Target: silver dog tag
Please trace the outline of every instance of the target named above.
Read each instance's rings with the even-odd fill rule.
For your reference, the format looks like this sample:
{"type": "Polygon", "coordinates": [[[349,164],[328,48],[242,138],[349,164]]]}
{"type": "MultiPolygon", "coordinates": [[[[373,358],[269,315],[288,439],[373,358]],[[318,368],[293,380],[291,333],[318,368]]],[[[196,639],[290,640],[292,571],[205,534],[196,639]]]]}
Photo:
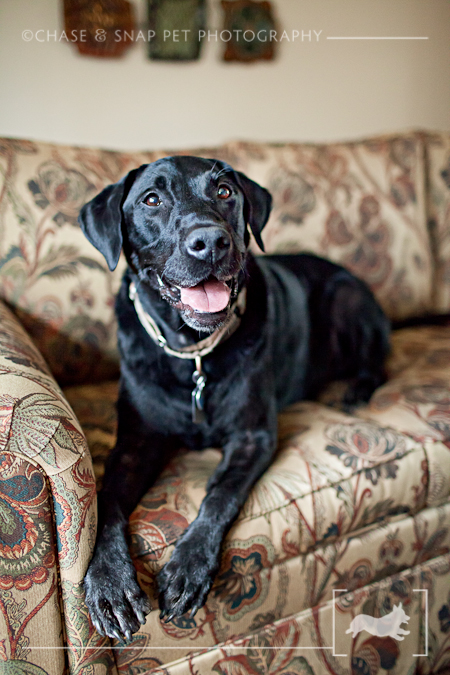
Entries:
{"type": "Polygon", "coordinates": [[[191,394],[192,412],[192,421],[197,424],[204,422],[206,418],[204,410],[204,396],[203,392],[206,384],[206,377],[202,371],[196,369],[193,374],[192,378],[195,386],[191,394]]]}

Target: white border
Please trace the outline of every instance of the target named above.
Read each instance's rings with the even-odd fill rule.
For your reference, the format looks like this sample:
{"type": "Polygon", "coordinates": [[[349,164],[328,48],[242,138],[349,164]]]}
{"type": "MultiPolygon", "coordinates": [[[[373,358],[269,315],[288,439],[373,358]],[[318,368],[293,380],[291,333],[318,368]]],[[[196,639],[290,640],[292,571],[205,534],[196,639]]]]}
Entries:
{"type": "MultiPolygon", "coordinates": [[[[335,652],[336,646],[336,616],[335,612],[336,606],[336,593],[346,593],[349,589],[332,589],[332,646],[325,646],[321,647],[317,646],[291,647],[265,647],[265,649],[298,651],[309,650],[331,650],[334,657],[348,657],[348,654],[338,654],[335,652]]],[[[106,645],[103,647],[94,647],[100,651],[105,650],[143,650],[154,649],[163,650],[167,649],[176,650],[186,650],[186,646],[161,646],[149,645],[145,647],[130,645],[106,645]]],[[[421,654],[413,654],[412,657],[428,657],[429,646],[428,641],[429,616],[428,609],[428,589],[411,589],[415,592],[420,592],[425,593],[425,653],[421,654]]],[[[52,647],[34,646],[28,646],[27,649],[34,650],[72,650],[72,648],[67,646],[56,646],[52,647]]],[[[239,645],[226,645],[226,649],[250,649],[250,647],[245,648],[239,645]]],[[[198,647],[199,651],[208,651],[217,647],[217,645],[213,645],[206,647],[198,647]]],[[[93,649],[93,646],[81,647],[81,650],[93,649]]]]}
{"type": "Polygon", "coordinates": [[[332,616],[332,654],[333,656],[342,657],[347,657],[349,654],[335,654],[335,622],[336,618],[335,611],[335,603],[336,599],[335,594],[337,592],[347,592],[349,589],[333,589],[332,616]]]}
{"type": "Polygon", "coordinates": [[[428,589],[413,589],[413,592],[425,592],[425,654],[413,654],[413,657],[428,657],[428,589]]]}
{"type": "Polygon", "coordinates": [[[411,36],[400,36],[396,37],[392,36],[336,36],[330,37],[332,36],[325,38],[328,40],[427,40],[430,38],[426,36],[417,36],[419,37],[411,36]]]}

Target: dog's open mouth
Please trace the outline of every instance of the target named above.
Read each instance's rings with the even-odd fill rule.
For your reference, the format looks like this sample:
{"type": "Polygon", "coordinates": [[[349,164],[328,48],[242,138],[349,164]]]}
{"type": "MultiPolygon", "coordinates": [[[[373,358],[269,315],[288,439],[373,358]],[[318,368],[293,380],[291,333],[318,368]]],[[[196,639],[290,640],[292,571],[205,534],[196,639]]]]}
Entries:
{"type": "Polygon", "coordinates": [[[231,287],[223,281],[211,277],[206,280],[193,287],[180,287],[180,299],[182,304],[189,307],[195,311],[201,313],[215,313],[223,311],[228,307],[231,295],[231,287]]]}
{"type": "Polygon", "coordinates": [[[179,286],[172,283],[164,283],[159,276],[160,289],[161,295],[173,306],[185,314],[194,315],[202,315],[206,320],[209,315],[219,315],[227,311],[231,301],[236,296],[237,281],[237,277],[232,277],[225,280],[220,280],[213,276],[211,276],[192,286],[179,286]]]}

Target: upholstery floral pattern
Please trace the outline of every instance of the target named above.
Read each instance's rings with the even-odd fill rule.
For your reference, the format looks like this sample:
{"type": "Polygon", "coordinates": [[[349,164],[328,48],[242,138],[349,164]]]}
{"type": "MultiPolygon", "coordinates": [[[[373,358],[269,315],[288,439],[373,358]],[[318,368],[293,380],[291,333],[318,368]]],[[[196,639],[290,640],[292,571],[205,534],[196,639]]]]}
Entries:
{"type": "MultiPolygon", "coordinates": [[[[155,606],[139,633],[133,639],[133,652],[122,645],[116,655],[119,672],[185,672],[188,667],[199,673],[260,673],[346,672],[333,657],[327,667],[322,650],[311,656],[309,650],[326,639],[331,645],[329,614],[334,592],[342,587],[352,595],[338,611],[355,616],[361,607],[372,616],[385,616],[398,601],[415,608],[415,637],[404,643],[363,634],[335,652],[351,654],[353,672],[379,672],[386,665],[411,664],[424,628],[419,616],[420,594],[412,591],[430,588],[429,566],[438,558],[444,587],[450,573],[450,445],[448,437],[422,421],[421,404],[429,411],[427,382],[438,376],[442,387],[432,395],[434,408],[440,405],[439,419],[450,421],[450,359],[444,358],[450,343],[448,326],[405,329],[395,333],[388,368],[391,380],[375,394],[370,404],[352,416],[319,403],[304,402],[294,405],[279,417],[279,451],[274,462],[254,488],[223,548],[221,568],[206,604],[193,619],[187,615],[166,624],[159,621],[155,575],[169,558],[176,540],[196,516],[209,477],[220,459],[219,450],[180,453],[142,500],[130,518],[131,545],[139,580],[155,606]],[[411,381],[415,386],[420,429],[416,429],[409,418],[404,424],[395,409],[410,395],[411,381]],[[380,406],[386,387],[399,392],[393,408],[380,406]],[[394,579],[406,570],[417,570],[415,585],[394,579]],[[322,628],[309,608],[319,606],[324,618],[322,628]],[[270,647],[283,646],[277,659],[270,647]],[[182,658],[179,666],[170,662],[182,658]]],[[[117,382],[69,388],[64,391],[85,430],[100,477],[105,456],[114,443],[117,382]]],[[[436,650],[423,665],[422,673],[429,672],[430,663],[440,663],[450,656],[446,630],[448,622],[446,605],[429,593],[435,611],[436,650]]],[[[344,640],[350,619],[345,618],[344,640]]]]}
{"type": "Polygon", "coordinates": [[[266,252],[291,253],[307,250],[327,257],[345,266],[369,284],[389,316],[395,318],[421,314],[431,309],[433,273],[433,262],[426,220],[424,148],[423,136],[418,134],[374,138],[360,142],[321,145],[295,144],[274,145],[238,142],[226,144],[230,163],[269,189],[273,196],[273,211],[263,234],[266,252]]]}
{"type": "Polygon", "coordinates": [[[106,647],[110,644],[99,636],[90,623],[84,603],[81,583],[93,548],[96,524],[96,491],[91,461],[80,425],[38,351],[10,311],[0,302],[0,637],[0,671],[13,675],[62,675],[68,658],[72,673],[81,673],[87,660],[89,672],[115,672],[114,659],[106,647]]]}
{"type": "MultiPolygon", "coordinates": [[[[20,458],[5,452],[0,457],[0,511],[2,524],[0,538],[0,607],[1,625],[0,634],[6,638],[1,640],[3,659],[15,660],[19,662],[17,673],[25,673],[31,652],[30,646],[39,634],[38,624],[45,620],[49,628],[47,644],[50,648],[58,645],[58,635],[61,630],[61,619],[53,609],[58,597],[57,588],[56,555],[51,516],[51,504],[44,475],[37,468],[20,458]]],[[[50,663],[49,655],[44,655],[44,663],[39,659],[39,667],[50,663]]],[[[61,657],[56,659],[61,669],[61,657]]]]}
{"type": "Polygon", "coordinates": [[[446,604],[442,602],[448,597],[449,556],[442,556],[429,563],[419,565],[408,571],[392,577],[386,582],[378,582],[351,593],[344,594],[336,593],[336,600],[325,603],[315,610],[310,609],[285,619],[268,623],[264,628],[242,638],[230,640],[212,649],[200,651],[187,658],[151,672],[169,675],[181,675],[185,673],[231,675],[311,675],[320,674],[339,675],[343,673],[376,675],[388,672],[425,674],[436,673],[449,665],[450,640],[446,620],[446,604]],[[410,619],[407,627],[410,632],[401,643],[389,635],[379,637],[362,631],[354,640],[346,633],[353,617],[365,613],[378,618],[389,616],[395,604],[403,605],[410,619]],[[426,653],[424,633],[426,627],[424,593],[419,590],[427,592],[429,613],[428,630],[430,640],[427,656],[415,656],[426,653]]]}
{"type": "Polygon", "coordinates": [[[1,553],[3,570],[0,582],[2,589],[7,590],[13,587],[21,591],[27,590],[35,584],[45,583],[49,577],[49,570],[53,570],[55,563],[55,554],[51,528],[47,527],[51,521],[51,512],[45,478],[38,469],[9,454],[1,457],[2,479],[2,510],[4,526],[2,532],[1,553]],[[25,504],[28,508],[24,509],[25,504]]]}
{"type": "Polygon", "coordinates": [[[35,339],[58,379],[69,382],[100,378],[117,373],[113,295],[118,286],[123,267],[122,263],[115,274],[110,273],[103,258],[86,240],[77,223],[77,215],[82,205],[108,184],[117,180],[130,169],[157,158],[157,154],[117,153],[79,148],[68,148],[42,143],[4,139],[0,143],[0,169],[4,184],[0,192],[0,262],[1,296],[17,309],[21,319],[35,339]]]}
{"type": "Polygon", "coordinates": [[[428,220],[435,258],[435,300],[434,312],[450,312],[450,134],[433,134],[428,136],[426,145],[429,189],[428,194],[428,220]]]}
{"type": "MultiPolygon", "coordinates": [[[[450,359],[450,346],[448,340],[450,325],[450,319],[447,326],[426,326],[404,329],[393,334],[393,353],[388,364],[388,370],[392,376],[387,383],[376,391],[370,402],[370,406],[361,413],[366,418],[378,421],[383,420],[394,428],[422,442],[430,440],[438,440],[448,444],[450,440],[450,390],[449,381],[450,359]]],[[[441,469],[445,474],[445,465],[441,469]]]]}

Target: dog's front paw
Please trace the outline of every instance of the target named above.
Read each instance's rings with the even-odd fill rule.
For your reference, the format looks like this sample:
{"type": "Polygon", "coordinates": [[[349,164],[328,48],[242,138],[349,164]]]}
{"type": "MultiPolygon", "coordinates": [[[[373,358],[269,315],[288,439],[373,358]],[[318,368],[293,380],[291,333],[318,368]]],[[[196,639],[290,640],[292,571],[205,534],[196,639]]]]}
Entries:
{"type": "Polygon", "coordinates": [[[169,562],[164,566],[158,576],[159,602],[161,612],[159,617],[168,621],[189,611],[192,617],[205,602],[218,568],[218,552],[214,552],[208,549],[207,543],[198,538],[190,536],[188,532],[186,537],[180,541],[176,547],[169,562]]]}
{"type": "Polygon", "coordinates": [[[145,616],[151,609],[151,604],[147,596],[138,585],[135,570],[131,562],[115,563],[113,568],[106,563],[99,563],[94,560],[90,566],[84,580],[84,585],[86,593],[86,601],[92,621],[97,630],[100,634],[113,638],[130,640],[133,633],[137,632],[141,625],[145,623],[145,616]]]}

